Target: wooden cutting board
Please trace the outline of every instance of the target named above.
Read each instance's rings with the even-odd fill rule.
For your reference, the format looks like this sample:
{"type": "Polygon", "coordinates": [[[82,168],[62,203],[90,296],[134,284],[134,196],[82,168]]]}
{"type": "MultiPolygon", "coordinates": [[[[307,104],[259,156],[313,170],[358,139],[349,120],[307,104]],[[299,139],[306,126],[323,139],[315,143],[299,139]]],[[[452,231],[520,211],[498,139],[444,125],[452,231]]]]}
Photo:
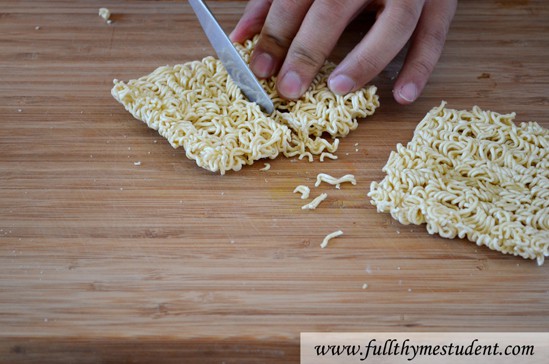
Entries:
{"type": "MultiPolygon", "coordinates": [[[[311,163],[281,158],[271,161],[271,170],[262,172],[263,162],[221,177],[199,168],[148,127],[130,116],[109,94],[113,78],[128,80],[149,73],[158,66],[198,59],[213,53],[187,3],[180,1],[59,1],[3,0],[0,15],[0,265],[0,362],[208,362],[293,362],[299,359],[299,334],[304,331],[541,331],[549,330],[549,264],[539,267],[534,262],[500,254],[463,240],[447,240],[427,234],[424,226],[404,226],[377,212],[366,196],[371,181],[383,179],[381,170],[395,144],[408,142],[418,121],[444,98],[452,108],[471,108],[474,104],[503,113],[517,111],[517,121],[534,120],[549,128],[549,8],[545,1],[461,1],[443,56],[421,99],[412,106],[399,106],[390,97],[395,64],[374,81],[379,88],[382,107],[341,142],[337,161],[311,163]],[[301,211],[302,200],[291,192],[299,184],[313,186],[316,175],[322,171],[336,176],[351,173],[357,177],[358,186],[343,185],[341,191],[322,185],[312,193],[329,192],[329,198],[316,211],[301,211]],[[339,229],[345,232],[324,250],[318,246],[326,234],[339,229]],[[96,14],[102,5],[111,9],[113,24],[107,24],[96,14]]],[[[236,24],[246,2],[239,1],[208,1],[227,31],[236,24]]],[[[333,55],[337,61],[365,31],[356,23],[333,55]]]]}

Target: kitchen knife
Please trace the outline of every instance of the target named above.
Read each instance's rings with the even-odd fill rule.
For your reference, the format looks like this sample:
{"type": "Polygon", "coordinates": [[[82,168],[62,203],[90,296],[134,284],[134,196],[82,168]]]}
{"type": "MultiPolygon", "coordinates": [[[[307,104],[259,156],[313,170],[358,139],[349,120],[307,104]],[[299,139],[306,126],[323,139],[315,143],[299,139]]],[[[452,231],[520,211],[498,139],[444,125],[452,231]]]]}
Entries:
{"type": "Polygon", "coordinates": [[[266,113],[270,114],[274,111],[274,107],[273,103],[257,79],[231,42],[203,0],[189,0],[189,3],[193,9],[203,29],[216,53],[232,79],[250,101],[258,104],[266,113]]]}

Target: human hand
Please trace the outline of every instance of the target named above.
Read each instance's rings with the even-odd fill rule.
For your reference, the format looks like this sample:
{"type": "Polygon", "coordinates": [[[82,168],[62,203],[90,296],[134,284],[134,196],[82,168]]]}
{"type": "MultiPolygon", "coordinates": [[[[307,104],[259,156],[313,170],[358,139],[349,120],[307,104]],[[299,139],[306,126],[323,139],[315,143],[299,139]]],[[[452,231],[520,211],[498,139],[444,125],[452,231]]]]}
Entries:
{"type": "Polygon", "coordinates": [[[318,71],[332,51],[347,25],[366,8],[378,10],[376,22],[364,37],[336,68],[329,77],[328,86],[334,93],[343,95],[361,88],[379,74],[410,40],[410,45],[405,62],[395,83],[393,91],[395,100],[402,104],[409,104],[416,100],[422,91],[441,54],[449,27],[457,6],[457,0],[249,0],[243,15],[230,37],[232,41],[241,42],[260,32],[260,37],[250,60],[250,68],[260,78],[267,78],[278,74],[277,88],[282,97],[296,100],[307,90],[318,71]]]}

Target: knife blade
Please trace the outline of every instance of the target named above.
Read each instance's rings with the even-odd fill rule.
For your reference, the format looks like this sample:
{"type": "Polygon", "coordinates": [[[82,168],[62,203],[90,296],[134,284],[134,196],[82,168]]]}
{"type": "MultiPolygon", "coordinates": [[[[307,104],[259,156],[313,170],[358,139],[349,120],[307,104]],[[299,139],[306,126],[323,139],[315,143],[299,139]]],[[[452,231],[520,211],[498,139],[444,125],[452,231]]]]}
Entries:
{"type": "Polygon", "coordinates": [[[242,58],[208,7],[203,0],[189,0],[189,3],[193,9],[203,29],[211,44],[228,73],[231,78],[249,100],[258,104],[267,114],[271,114],[274,110],[274,106],[272,101],[246,63],[242,58]]]}

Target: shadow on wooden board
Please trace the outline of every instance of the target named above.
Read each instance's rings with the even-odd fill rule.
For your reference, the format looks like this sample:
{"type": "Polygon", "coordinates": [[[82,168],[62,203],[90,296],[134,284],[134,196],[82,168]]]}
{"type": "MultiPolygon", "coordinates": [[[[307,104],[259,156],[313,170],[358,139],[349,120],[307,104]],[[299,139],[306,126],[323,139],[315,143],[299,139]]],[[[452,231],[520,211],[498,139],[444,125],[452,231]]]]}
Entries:
{"type": "Polygon", "coordinates": [[[224,363],[290,363],[299,362],[299,341],[277,340],[266,340],[262,341],[247,337],[214,340],[208,339],[200,339],[180,341],[171,337],[137,338],[115,338],[97,340],[70,338],[11,338],[0,341],[0,363],[77,363],[81,364],[92,363],[224,363]]]}

